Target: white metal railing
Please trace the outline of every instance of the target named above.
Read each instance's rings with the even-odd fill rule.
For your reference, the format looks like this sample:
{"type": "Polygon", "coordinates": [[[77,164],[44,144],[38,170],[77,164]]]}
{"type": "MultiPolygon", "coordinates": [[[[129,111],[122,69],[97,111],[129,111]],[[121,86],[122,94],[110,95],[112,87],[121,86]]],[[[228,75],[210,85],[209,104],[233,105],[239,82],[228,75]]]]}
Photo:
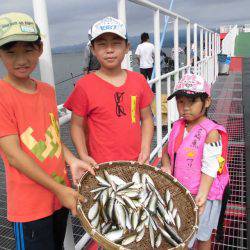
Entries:
{"type": "MultiPolygon", "coordinates": [[[[153,14],[154,30],[155,56],[155,64],[156,70],[155,78],[148,82],[156,84],[156,95],[157,145],[150,155],[151,160],[154,156],[162,157],[162,145],[167,141],[169,133],[171,129],[171,123],[178,118],[178,113],[176,109],[175,100],[168,101],[168,134],[162,139],[161,93],[161,88],[162,84],[166,84],[168,97],[171,92],[171,78],[174,78],[175,84],[185,72],[193,72],[203,76],[210,84],[214,83],[218,74],[217,59],[217,55],[220,50],[220,40],[219,35],[208,29],[198,24],[194,24],[188,19],[169,10],[147,0],[127,0],[141,6],[152,10],[153,14]],[[160,55],[160,14],[172,18],[174,21],[174,70],[161,76],[160,55]],[[187,53],[186,64],[183,68],[179,66],[179,32],[180,26],[179,22],[186,23],[186,41],[187,53]],[[191,30],[193,30],[193,38],[191,38],[191,30]],[[193,47],[190,46],[193,39],[193,47]]],[[[33,4],[35,19],[41,29],[45,46],[43,56],[40,62],[41,77],[42,81],[53,83],[54,77],[49,38],[48,24],[46,6],[46,0],[33,0],[33,4]]],[[[64,247],[67,250],[72,250],[74,245],[71,221],[69,218],[64,247]]],[[[118,13],[118,17],[126,23],[126,0],[121,0],[117,0],[118,13]]],[[[59,119],[61,125],[69,121],[71,115],[69,111],[63,108],[63,104],[58,106],[59,114],[59,119]]],[[[82,249],[90,237],[86,233],[76,245],[75,249],[82,249]]],[[[125,60],[130,60],[128,55],[125,60]]],[[[128,62],[123,65],[129,65],[128,62]]]]}
{"type": "MultiPolygon", "coordinates": [[[[169,96],[171,91],[171,77],[174,77],[174,82],[178,81],[180,76],[187,72],[192,72],[203,76],[210,84],[214,83],[218,74],[217,55],[220,51],[220,39],[219,35],[208,29],[198,24],[192,24],[190,20],[164,8],[147,0],[126,0],[153,10],[154,34],[155,56],[155,78],[149,81],[150,85],[154,83],[156,84],[156,122],[157,144],[150,155],[150,159],[153,159],[157,154],[160,158],[162,155],[162,146],[167,141],[171,127],[171,123],[179,118],[174,99],[168,102],[168,132],[162,139],[162,125],[161,102],[161,88],[162,84],[167,84],[167,96],[169,96]],[[173,71],[165,74],[161,76],[160,55],[160,14],[174,18],[174,57],[175,67],[173,71]],[[187,51],[187,56],[186,65],[183,67],[179,67],[179,33],[178,35],[179,27],[179,21],[186,22],[186,31],[187,37],[186,41],[187,51]],[[191,31],[192,27],[194,36],[193,39],[194,47],[191,56],[191,31]],[[198,50],[198,31],[200,32],[199,51],[198,50]]],[[[121,17],[126,19],[126,9],[125,0],[118,0],[118,18],[121,17]]],[[[85,245],[80,241],[76,244],[76,249],[80,249],[85,245]]],[[[88,237],[85,233],[83,242],[85,242],[88,237]]]]}
{"type": "Polygon", "coordinates": [[[235,25],[227,34],[223,40],[222,41],[222,53],[225,54],[232,56],[234,56],[235,42],[235,40],[239,32],[237,25],[235,25]]]}

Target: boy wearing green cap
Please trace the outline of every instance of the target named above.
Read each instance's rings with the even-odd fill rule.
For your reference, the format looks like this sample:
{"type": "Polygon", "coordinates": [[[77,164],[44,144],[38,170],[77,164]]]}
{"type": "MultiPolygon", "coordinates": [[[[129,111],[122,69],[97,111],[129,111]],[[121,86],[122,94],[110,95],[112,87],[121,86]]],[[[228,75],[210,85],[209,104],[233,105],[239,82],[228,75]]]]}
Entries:
{"type": "Polygon", "coordinates": [[[8,221],[14,222],[14,227],[17,249],[62,249],[68,214],[68,208],[76,216],[76,203],[78,199],[82,201],[83,197],[70,187],[65,164],[65,160],[70,166],[74,182],[83,170],[94,172],[90,165],[77,159],[73,155],[60,140],[57,108],[54,88],[29,76],[36,66],[43,49],[39,28],[31,17],[22,13],[9,13],[0,16],[0,57],[7,71],[7,75],[0,81],[0,153],[5,165],[6,175],[8,221]]]}

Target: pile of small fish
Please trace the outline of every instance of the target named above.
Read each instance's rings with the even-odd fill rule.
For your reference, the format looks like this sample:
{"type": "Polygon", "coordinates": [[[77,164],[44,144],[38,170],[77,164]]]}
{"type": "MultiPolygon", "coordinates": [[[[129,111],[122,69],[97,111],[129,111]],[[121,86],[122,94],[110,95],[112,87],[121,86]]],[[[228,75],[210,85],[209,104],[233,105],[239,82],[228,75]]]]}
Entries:
{"type": "Polygon", "coordinates": [[[156,188],[152,179],[147,173],[141,174],[135,172],[132,178],[132,181],[127,183],[119,177],[110,174],[104,169],[104,179],[100,176],[95,176],[101,186],[91,191],[94,195],[95,202],[88,212],[88,218],[95,229],[100,233],[110,240],[121,245],[125,246],[135,241],[138,242],[143,239],[146,229],[149,229],[150,240],[152,248],[158,248],[164,238],[171,246],[177,246],[184,242],[178,234],[178,232],[181,227],[181,220],[177,210],[174,206],[169,190],[166,190],[164,200],[161,196],[156,188]]]}

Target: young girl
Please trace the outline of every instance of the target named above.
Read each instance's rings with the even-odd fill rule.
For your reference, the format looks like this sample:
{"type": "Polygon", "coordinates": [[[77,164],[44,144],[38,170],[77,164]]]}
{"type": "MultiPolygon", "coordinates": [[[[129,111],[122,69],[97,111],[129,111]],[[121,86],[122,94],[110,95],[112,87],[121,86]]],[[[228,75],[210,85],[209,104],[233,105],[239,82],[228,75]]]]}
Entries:
{"type": "Polygon", "coordinates": [[[167,147],[167,153],[163,155],[162,162],[162,170],[171,174],[177,178],[191,193],[194,197],[200,213],[199,228],[197,233],[188,245],[191,249],[195,240],[198,239],[198,249],[211,249],[211,239],[212,230],[217,228],[221,207],[223,192],[229,180],[228,171],[226,165],[226,160],[228,136],[224,127],[207,118],[207,110],[211,104],[210,90],[210,86],[202,77],[191,74],[186,74],[175,87],[173,94],[167,99],[169,100],[176,96],[178,112],[181,118],[174,123],[169,139],[167,147]]]}

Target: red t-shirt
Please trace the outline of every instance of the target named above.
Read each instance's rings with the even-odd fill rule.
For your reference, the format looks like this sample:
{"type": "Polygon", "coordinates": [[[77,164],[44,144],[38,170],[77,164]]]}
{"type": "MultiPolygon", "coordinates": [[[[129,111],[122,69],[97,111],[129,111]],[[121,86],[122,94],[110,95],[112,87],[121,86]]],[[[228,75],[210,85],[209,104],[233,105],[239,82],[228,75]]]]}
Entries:
{"type": "Polygon", "coordinates": [[[140,110],[150,105],[154,96],[148,84],[143,75],[135,72],[127,71],[127,78],[125,83],[121,86],[117,87],[100,78],[94,73],[90,74],[79,80],[73,92],[64,105],[68,109],[72,111],[77,115],[87,118],[88,130],[88,147],[89,153],[98,163],[102,162],[120,160],[137,160],[141,149],[141,137],[140,114],[140,110]]]}
{"type": "MultiPolygon", "coordinates": [[[[37,90],[34,94],[30,94],[19,91],[11,85],[0,79],[0,138],[10,135],[18,135],[22,150],[35,160],[36,163],[50,175],[59,177],[63,178],[66,184],[69,184],[65,167],[65,163],[62,154],[62,149],[59,132],[57,109],[54,88],[45,83],[37,82],[37,90]]],[[[50,215],[56,210],[61,208],[59,201],[54,194],[42,186],[30,179],[10,165],[4,153],[0,152],[3,159],[6,171],[7,205],[8,213],[8,220],[16,222],[24,222],[36,220],[50,215]]]]}

